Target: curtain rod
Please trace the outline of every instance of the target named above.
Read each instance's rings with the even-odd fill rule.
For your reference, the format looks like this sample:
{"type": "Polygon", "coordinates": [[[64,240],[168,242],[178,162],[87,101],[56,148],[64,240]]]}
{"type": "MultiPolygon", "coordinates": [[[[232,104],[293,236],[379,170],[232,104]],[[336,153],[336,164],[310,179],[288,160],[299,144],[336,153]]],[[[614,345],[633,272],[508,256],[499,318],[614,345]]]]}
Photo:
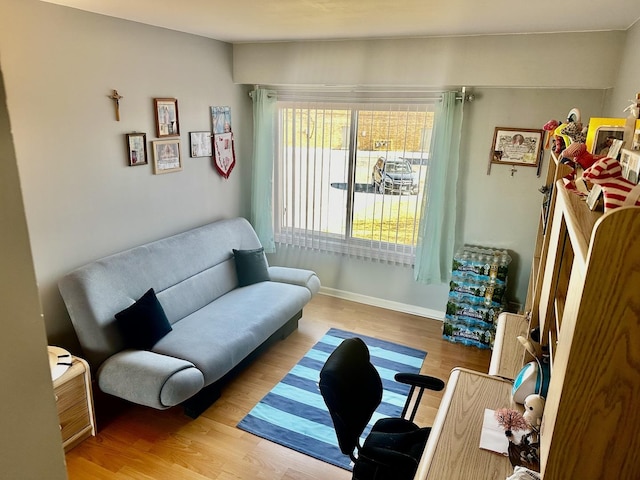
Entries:
{"type": "MultiPolygon", "coordinates": [[[[293,89],[283,89],[281,92],[284,97],[295,97],[296,100],[322,100],[326,101],[337,100],[346,100],[351,101],[364,99],[378,102],[381,101],[395,101],[399,100],[410,101],[424,100],[430,98],[439,97],[445,92],[441,91],[407,90],[337,90],[323,92],[321,91],[299,90],[293,89]],[[403,97],[402,94],[409,94],[412,93],[420,93],[426,95],[419,97],[403,97]],[[349,97],[348,94],[373,94],[373,97],[361,98],[363,96],[349,97]],[[382,93],[392,93],[399,94],[396,96],[383,97],[374,95],[382,93]],[[334,93],[343,94],[333,97],[330,93],[334,93]],[[326,94],[319,98],[317,94],[326,94]],[[432,97],[425,96],[432,93],[432,97]]],[[[457,101],[472,102],[475,98],[474,94],[468,91],[467,87],[462,87],[460,93],[455,97],[457,101]]],[[[253,98],[253,91],[249,91],[249,97],[253,98]]],[[[272,94],[267,96],[272,99],[272,94]]]]}

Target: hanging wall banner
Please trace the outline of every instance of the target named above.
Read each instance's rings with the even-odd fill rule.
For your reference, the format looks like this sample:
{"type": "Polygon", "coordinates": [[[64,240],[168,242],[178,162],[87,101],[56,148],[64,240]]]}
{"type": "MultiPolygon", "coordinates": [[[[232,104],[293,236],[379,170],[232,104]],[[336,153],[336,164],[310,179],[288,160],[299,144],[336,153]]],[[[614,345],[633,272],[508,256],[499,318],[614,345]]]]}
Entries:
{"type": "Polygon", "coordinates": [[[214,135],[214,151],[215,165],[217,170],[225,179],[228,178],[235,165],[235,156],[232,132],[219,134],[214,135]]]}

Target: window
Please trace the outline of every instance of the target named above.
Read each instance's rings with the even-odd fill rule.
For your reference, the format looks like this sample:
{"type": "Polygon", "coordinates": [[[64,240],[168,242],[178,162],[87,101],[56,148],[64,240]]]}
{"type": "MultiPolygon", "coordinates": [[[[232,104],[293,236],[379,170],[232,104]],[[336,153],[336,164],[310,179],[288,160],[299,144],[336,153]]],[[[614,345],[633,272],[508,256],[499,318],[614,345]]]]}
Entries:
{"type": "Polygon", "coordinates": [[[274,179],[275,239],[280,243],[407,264],[413,264],[428,165],[433,119],[433,100],[416,103],[356,103],[307,101],[301,102],[278,100],[278,151],[274,179]]]}

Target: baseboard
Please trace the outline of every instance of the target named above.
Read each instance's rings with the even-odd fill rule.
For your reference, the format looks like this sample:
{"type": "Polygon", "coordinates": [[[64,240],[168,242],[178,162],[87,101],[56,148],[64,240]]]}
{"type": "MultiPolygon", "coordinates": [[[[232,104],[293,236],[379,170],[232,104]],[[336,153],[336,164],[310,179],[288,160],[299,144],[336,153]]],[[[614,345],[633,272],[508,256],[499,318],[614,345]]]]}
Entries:
{"type": "Polygon", "coordinates": [[[320,294],[364,304],[415,315],[431,319],[443,321],[445,316],[445,312],[407,304],[377,298],[345,291],[324,287],[320,287],[320,294]]]}

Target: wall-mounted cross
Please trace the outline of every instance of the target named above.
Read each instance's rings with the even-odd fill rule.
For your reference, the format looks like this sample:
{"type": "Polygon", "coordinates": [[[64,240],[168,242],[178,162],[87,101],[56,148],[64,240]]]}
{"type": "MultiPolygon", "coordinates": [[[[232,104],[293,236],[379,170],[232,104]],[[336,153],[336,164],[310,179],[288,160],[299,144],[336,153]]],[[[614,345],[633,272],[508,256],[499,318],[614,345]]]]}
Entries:
{"type": "Polygon", "coordinates": [[[124,98],[123,96],[119,95],[118,91],[114,89],[112,95],[109,96],[109,98],[115,101],[115,108],[116,120],[120,122],[120,112],[119,108],[120,104],[120,99],[124,98]]]}

